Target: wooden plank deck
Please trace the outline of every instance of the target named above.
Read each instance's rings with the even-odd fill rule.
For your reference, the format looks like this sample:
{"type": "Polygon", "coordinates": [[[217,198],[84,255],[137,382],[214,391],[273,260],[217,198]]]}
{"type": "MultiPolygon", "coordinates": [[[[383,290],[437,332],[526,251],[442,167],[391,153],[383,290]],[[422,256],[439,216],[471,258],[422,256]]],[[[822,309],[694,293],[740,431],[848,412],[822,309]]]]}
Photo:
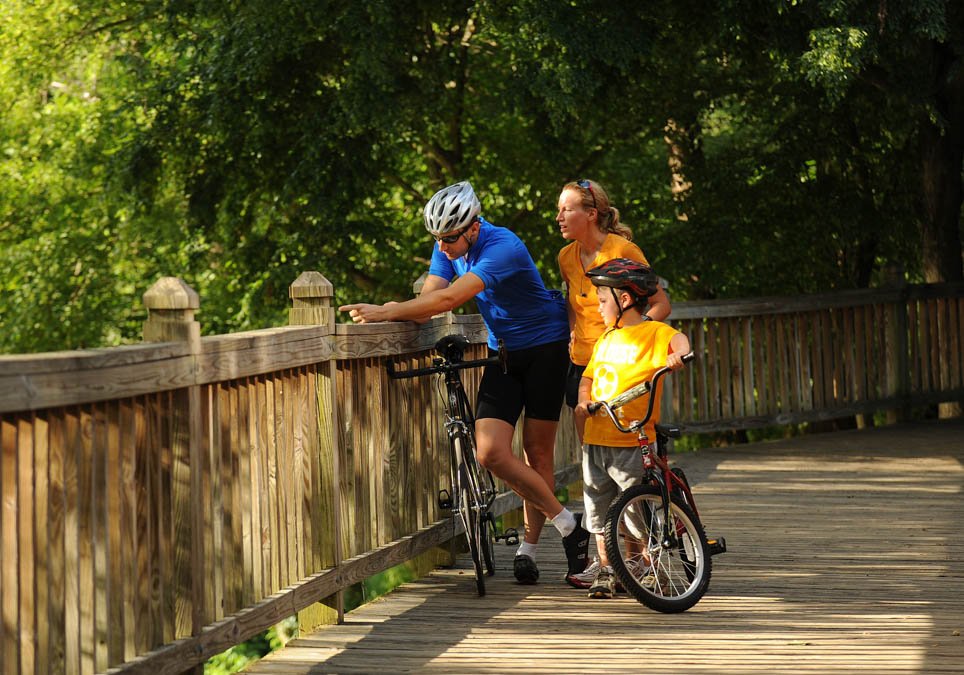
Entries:
{"type": "Polygon", "coordinates": [[[497,546],[498,570],[484,599],[476,597],[473,578],[463,559],[459,568],[437,571],[347,615],[346,622],[297,639],[247,670],[260,675],[375,672],[490,673],[614,673],[618,672],[723,673],[964,673],[964,498],[964,421],[956,420],[836,433],[680,455],[675,459],[689,474],[709,533],[725,535],[731,552],[716,558],[709,593],[695,608],[678,616],[655,613],[631,599],[591,600],[562,582],[562,552],[553,529],[548,527],[540,550],[541,584],[527,588],[514,583],[511,570],[512,549],[497,546]]]}

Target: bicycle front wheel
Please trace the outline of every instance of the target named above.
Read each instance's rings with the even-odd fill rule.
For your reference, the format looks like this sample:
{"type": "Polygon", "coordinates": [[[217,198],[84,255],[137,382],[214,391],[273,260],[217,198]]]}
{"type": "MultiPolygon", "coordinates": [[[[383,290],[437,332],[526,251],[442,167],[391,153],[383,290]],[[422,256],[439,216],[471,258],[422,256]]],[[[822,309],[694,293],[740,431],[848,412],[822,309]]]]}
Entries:
{"type": "Polygon", "coordinates": [[[462,458],[475,492],[479,516],[479,546],[485,571],[488,576],[493,576],[495,572],[494,561],[494,537],[496,529],[495,519],[488,510],[495,496],[495,488],[493,479],[490,473],[479,464],[476,457],[476,448],[474,434],[470,427],[465,436],[469,452],[462,458]]]}
{"type": "Polygon", "coordinates": [[[477,498],[478,493],[468,465],[468,461],[474,461],[474,455],[471,460],[466,459],[466,452],[471,451],[464,436],[455,436],[453,440],[457,456],[460,460],[458,475],[459,512],[463,525],[475,573],[477,589],[479,596],[485,596],[485,573],[483,567],[484,563],[482,549],[483,537],[487,532],[484,521],[480,514],[480,505],[477,498]]]}
{"type": "Polygon", "coordinates": [[[663,499],[659,488],[651,485],[639,485],[627,489],[611,506],[606,518],[605,539],[607,553],[617,579],[634,598],[651,609],[666,613],[682,612],[694,606],[708,590],[711,573],[711,559],[704,530],[690,508],[674,494],[671,498],[669,513],[669,538],[665,538],[663,499]]]}

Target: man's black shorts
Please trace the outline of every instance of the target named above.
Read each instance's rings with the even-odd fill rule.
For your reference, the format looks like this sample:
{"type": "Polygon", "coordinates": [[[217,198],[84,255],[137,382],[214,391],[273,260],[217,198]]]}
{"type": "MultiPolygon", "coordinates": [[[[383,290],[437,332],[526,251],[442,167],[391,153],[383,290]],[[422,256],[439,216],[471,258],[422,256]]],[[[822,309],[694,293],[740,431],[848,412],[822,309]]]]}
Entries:
{"type": "MultiPolygon", "coordinates": [[[[477,401],[477,418],[498,418],[514,426],[524,408],[526,418],[551,421],[559,421],[564,392],[568,358],[568,341],[559,341],[520,350],[507,352],[508,373],[504,374],[499,366],[486,366],[480,383],[477,401]]],[[[490,357],[497,354],[490,348],[490,357]]]]}

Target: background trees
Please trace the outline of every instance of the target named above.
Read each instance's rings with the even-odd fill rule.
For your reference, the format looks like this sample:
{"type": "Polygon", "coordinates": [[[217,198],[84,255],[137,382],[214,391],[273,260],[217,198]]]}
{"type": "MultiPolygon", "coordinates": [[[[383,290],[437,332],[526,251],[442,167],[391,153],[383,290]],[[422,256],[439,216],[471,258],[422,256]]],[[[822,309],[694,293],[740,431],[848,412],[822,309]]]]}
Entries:
{"type": "Polygon", "coordinates": [[[566,180],[591,175],[606,187],[676,299],[822,291],[883,283],[885,269],[900,269],[912,280],[961,280],[961,176],[964,142],[964,18],[957,3],[864,1],[620,3],[613,0],[423,1],[372,2],[153,0],[135,3],[12,0],[0,10],[0,262],[4,270],[0,300],[0,349],[24,351],[103,345],[138,338],[140,294],[161,274],[180,274],[202,294],[204,329],[215,333],[283,322],[287,286],[303,269],[319,269],[334,282],[340,300],[380,300],[408,295],[431,250],[420,221],[420,206],[442,184],[468,177],[480,192],[488,219],[516,230],[530,246],[548,282],[559,283],[554,258],[561,244],[553,219],[558,190],[566,180]]]}

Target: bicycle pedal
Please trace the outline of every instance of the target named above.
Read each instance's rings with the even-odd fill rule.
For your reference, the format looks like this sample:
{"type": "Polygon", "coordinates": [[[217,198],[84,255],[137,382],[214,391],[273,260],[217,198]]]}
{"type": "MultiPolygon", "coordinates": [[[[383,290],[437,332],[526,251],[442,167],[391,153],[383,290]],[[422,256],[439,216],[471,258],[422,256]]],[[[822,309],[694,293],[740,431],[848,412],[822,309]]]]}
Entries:
{"type": "Polygon", "coordinates": [[[719,537],[717,538],[708,538],[707,542],[711,556],[727,552],[726,542],[724,537],[719,537]]]}
{"type": "Polygon", "coordinates": [[[440,489],[438,495],[438,503],[439,509],[448,510],[453,509],[453,501],[451,496],[447,489],[440,489]]]}
{"type": "Polygon", "coordinates": [[[507,528],[502,534],[494,536],[497,541],[505,541],[505,545],[509,546],[518,545],[519,543],[519,538],[518,531],[514,528],[507,528]]]}

